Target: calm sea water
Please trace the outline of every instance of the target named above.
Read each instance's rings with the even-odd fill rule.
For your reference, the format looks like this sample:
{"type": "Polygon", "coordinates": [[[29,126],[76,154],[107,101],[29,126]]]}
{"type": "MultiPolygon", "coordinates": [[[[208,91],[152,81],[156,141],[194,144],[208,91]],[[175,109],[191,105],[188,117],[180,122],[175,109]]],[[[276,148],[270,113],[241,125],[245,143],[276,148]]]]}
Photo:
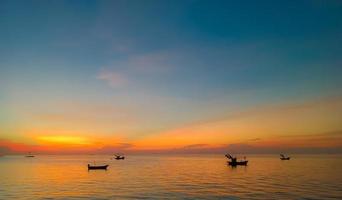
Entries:
{"type": "Polygon", "coordinates": [[[225,158],[221,155],[196,155],[128,156],[126,160],[111,160],[109,156],[100,155],[84,156],[38,156],[34,158],[26,158],[22,156],[8,156],[0,157],[0,199],[342,199],[342,155],[296,155],[289,161],[281,161],[276,155],[253,155],[248,157],[250,164],[246,167],[241,166],[234,168],[227,166],[225,158]],[[95,161],[97,165],[106,163],[110,165],[107,171],[87,171],[87,164],[95,161]]]}

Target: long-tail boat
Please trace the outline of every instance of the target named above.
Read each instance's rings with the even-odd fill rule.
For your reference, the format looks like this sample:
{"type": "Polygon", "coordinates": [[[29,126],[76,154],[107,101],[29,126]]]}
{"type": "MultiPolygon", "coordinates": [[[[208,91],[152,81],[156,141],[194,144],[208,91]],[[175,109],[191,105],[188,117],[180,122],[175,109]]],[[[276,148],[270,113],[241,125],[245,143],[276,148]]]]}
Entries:
{"type": "Polygon", "coordinates": [[[247,166],[248,161],[247,160],[245,161],[238,161],[234,162],[232,161],[228,161],[228,164],[232,166],[242,165],[247,166]]]}
{"type": "Polygon", "coordinates": [[[90,166],[92,165],[88,164],[88,170],[107,170],[107,169],[109,165],[96,165],[90,166]]]}
{"type": "Polygon", "coordinates": [[[280,155],[280,159],[283,160],[290,160],[290,157],[286,157],[285,155],[281,154],[280,155]]]}
{"type": "Polygon", "coordinates": [[[114,159],[118,160],[122,160],[125,159],[125,156],[119,155],[113,155],[116,157],[114,159]]]}
{"type": "Polygon", "coordinates": [[[35,157],[35,156],[31,154],[31,152],[29,152],[29,154],[24,157],[28,157],[31,158],[35,157]]]}
{"type": "Polygon", "coordinates": [[[228,160],[228,165],[233,166],[241,165],[246,166],[248,162],[248,160],[245,160],[237,161],[237,158],[230,155],[231,154],[226,154],[225,156],[229,159],[231,160],[229,162],[228,160]]]}

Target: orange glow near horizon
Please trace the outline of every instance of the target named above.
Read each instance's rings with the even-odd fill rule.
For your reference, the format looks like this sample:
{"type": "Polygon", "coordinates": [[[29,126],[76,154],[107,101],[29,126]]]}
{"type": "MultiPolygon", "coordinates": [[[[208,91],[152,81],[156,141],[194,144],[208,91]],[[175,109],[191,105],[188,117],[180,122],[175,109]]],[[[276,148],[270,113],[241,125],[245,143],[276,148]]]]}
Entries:
{"type": "Polygon", "coordinates": [[[92,143],[87,139],[85,137],[67,136],[62,136],[56,135],[54,136],[43,136],[37,137],[37,140],[43,142],[43,143],[58,144],[63,144],[80,145],[88,145],[92,143]]]}
{"type": "Polygon", "coordinates": [[[38,124],[31,123],[28,125],[17,126],[15,130],[19,133],[24,132],[21,138],[10,135],[8,137],[0,138],[0,147],[6,147],[21,152],[34,150],[43,152],[94,151],[106,150],[125,151],[156,150],[179,149],[213,149],[224,148],[231,144],[247,145],[260,148],[276,148],[280,147],[289,148],[303,148],[308,147],[327,148],[342,147],[341,138],[340,119],[342,111],[342,98],[337,98],[311,102],[306,102],[301,105],[282,105],[277,107],[268,106],[256,108],[226,116],[220,116],[169,128],[157,131],[151,133],[143,128],[145,125],[140,123],[134,124],[130,127],[113,125],[109,129],[117,128],[117,131],[111,131],[103,132],[102,128],[96,131],[96,127],[102,125],[109,125],[94,121],[92,129],[85,127],[80,124],[75,123],[74,131],[69,128],[72,119],[67,118],[65,127],[61,121],[57,121],[58,128],[52,128],[47,131],[45,127],[49,127],[49,124],[56,121],[42,121],[38,124]]]}
{"type": "Polygon", "coordinates": [[[261,5],[232,3],[225,1],[190,1],[186,3],[157,1],[153,3],[110,1],[93,1],[82,4],[58,1],[52,6],[44,1],[29,1],[24,4],[7,0],[0,2],[0,28],[5,31],[0,31],[0,142],[0,154],[36,149],[45,152],[77,152],[142,151],[191,150],[216,151],[231,146],[248,149],[256,147],[265,149],[290,148],[294,149],[323,148],[342,153],[342,113],[341,20],[341,3],[308,1],[299,5],[304,9],[293,10],[295,6],[269,2],[261,5]],[[269,18],[265,13],[280,10],[275,19],[269,18]],[[161,15],[154,19],[152,13],[161,15]]]}

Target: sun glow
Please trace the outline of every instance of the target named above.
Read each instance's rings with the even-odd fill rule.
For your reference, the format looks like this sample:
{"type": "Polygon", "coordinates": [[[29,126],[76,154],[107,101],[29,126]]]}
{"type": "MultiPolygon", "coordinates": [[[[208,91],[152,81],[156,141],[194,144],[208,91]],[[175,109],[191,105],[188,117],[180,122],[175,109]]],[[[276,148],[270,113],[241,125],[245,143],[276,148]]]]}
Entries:
{"type": "Polygon", "coordinates": [[[58,144],[62,144],[79,145],[88,145],[92,143],[87,139],[88,138],[73,136],[39,136],[37,139],[42,142],[49,143],[58,144]]]}

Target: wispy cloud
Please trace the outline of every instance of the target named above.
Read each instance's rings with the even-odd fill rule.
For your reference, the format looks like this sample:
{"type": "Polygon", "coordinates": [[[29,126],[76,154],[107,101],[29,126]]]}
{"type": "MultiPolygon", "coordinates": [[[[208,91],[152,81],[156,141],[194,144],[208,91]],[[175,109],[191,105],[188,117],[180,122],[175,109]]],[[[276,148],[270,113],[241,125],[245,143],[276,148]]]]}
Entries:
{"type": "Polygon", "coordinates": [[[185,149],[189,149],[200,148],[207,147],[210,145],[206,144],[194,144],[190,145],[184,146],[185,149]]]}
{"type": "MultiPolygon", "coordinates": [[[[73,154],[96,153],[108,153],[125,152],[130,150],[134,145],[129,143],[114,143],[106,145],[101,147],[94,145],[74,145],[66,144],[68,145],[53,144],[55,145],[47,144],[39,144],[35,145],[31,144],[20,143],[9,140],[0,139],[0,154],[26,154],[27,152],[31,152],[39,154],[73,154]]],[[[75,138],[67,137],[67,139],[73,139],[75,138]]],[[[56,139],[61,140],[61,136],[56,139]]],[[[64,138],[62,138],[62,142],[64,142],[64,138]]]]}
{"type": "Polygon", "coordinates": [[[11,151],[10,148],[4,146],[0,146],[0,155],[4,154],[8,154],[12,152],[11,151]]]}
{"type": "Polygon", "coordinates": [[[296,147],[315,147],[320,148],[329,146],[333,147],[340,146],[341,143],[336,140],[340,132],[336,131],[320,137],[312,137],[302,136],[299,141],[294,141],[290,138],[288,139],[281,137],[284,135],[289,136],[308,135],[317,132],[326,132],[330,130],[341,130],[340,116],[342,105],[341,98],[329,98],[318,101],[307,101],[300,104],[285,104],[265,106],[229,114],[217,117],[209,118],[207,120],[199,121],[187,124],[168,130],[162,131],[148,138],[144,138],[142,145],[160,145],[155,147],[168,146],[173,146],[177,147],[192,144],[219,144],[223,142],[228,143],[241,143],[257,145],[259,147],[270,147],[275,148],[276,145],[283,147],[289,146],[296,147]],[[332,138],[331,134],[337,136],[332,138]]]}
{"type": "Polygon", "coordinates": [[[260,141],[262,139],[260,138],[250,138],[252,139],[247,139],[246,142],[251,142],[260,141]]]}
{"type": "Polygon", "coordinates": [[[160,74],[170,70],[174,66],[171,62],[170,58],[172,53],[154,53],[136,54],[130,55],[123,59],[116,60],[110,63],[108,67],[101,70],[97,75],[97,79],[105,81],[109,84],[108,85],[114,88],[118,88],[134,82],[137,82],[147,80],[154,76],[159,76],[160,74]]]}
{"type": "Polygon", "coordinates": [[[61,144],[81,145],[87,145],[91,144],[91,143],[88,139],[84,137],[75,136],[71,136],[65,135],[67,136],[58,135],[54,135],[52,136],[39,136],[37,139],[42,142],[46,143],[61,144]]]}
{"type": "Polygon", "coordinates": [[[164,70],[166,70],[166,68],[170,66],[169,60],[171,56],[165,53],[149,53],[147,54],[135,55],[128,58],[126,63],[128,67],[130,67],[134,70],[138,70],[141,72],[160,72],[164,70]]]}
{"type": "Polygon", "coordinates": [[[102,80],[108,83],[108,85],[114,88],[120,87],[126,84],[127,84],[128,81],[125,76],[121,73],[113,71],[107,70],[101,70],[97,76],[97,79],[102,80]]]}
{"type": "Polygon", "coordinates": [[[105,146],[101,148],[96,151],[98,153],[120,153],[130,151],[130,149],[134,147],[134,145],[130,143],[118,143],[116,144],[105,146]]]}

